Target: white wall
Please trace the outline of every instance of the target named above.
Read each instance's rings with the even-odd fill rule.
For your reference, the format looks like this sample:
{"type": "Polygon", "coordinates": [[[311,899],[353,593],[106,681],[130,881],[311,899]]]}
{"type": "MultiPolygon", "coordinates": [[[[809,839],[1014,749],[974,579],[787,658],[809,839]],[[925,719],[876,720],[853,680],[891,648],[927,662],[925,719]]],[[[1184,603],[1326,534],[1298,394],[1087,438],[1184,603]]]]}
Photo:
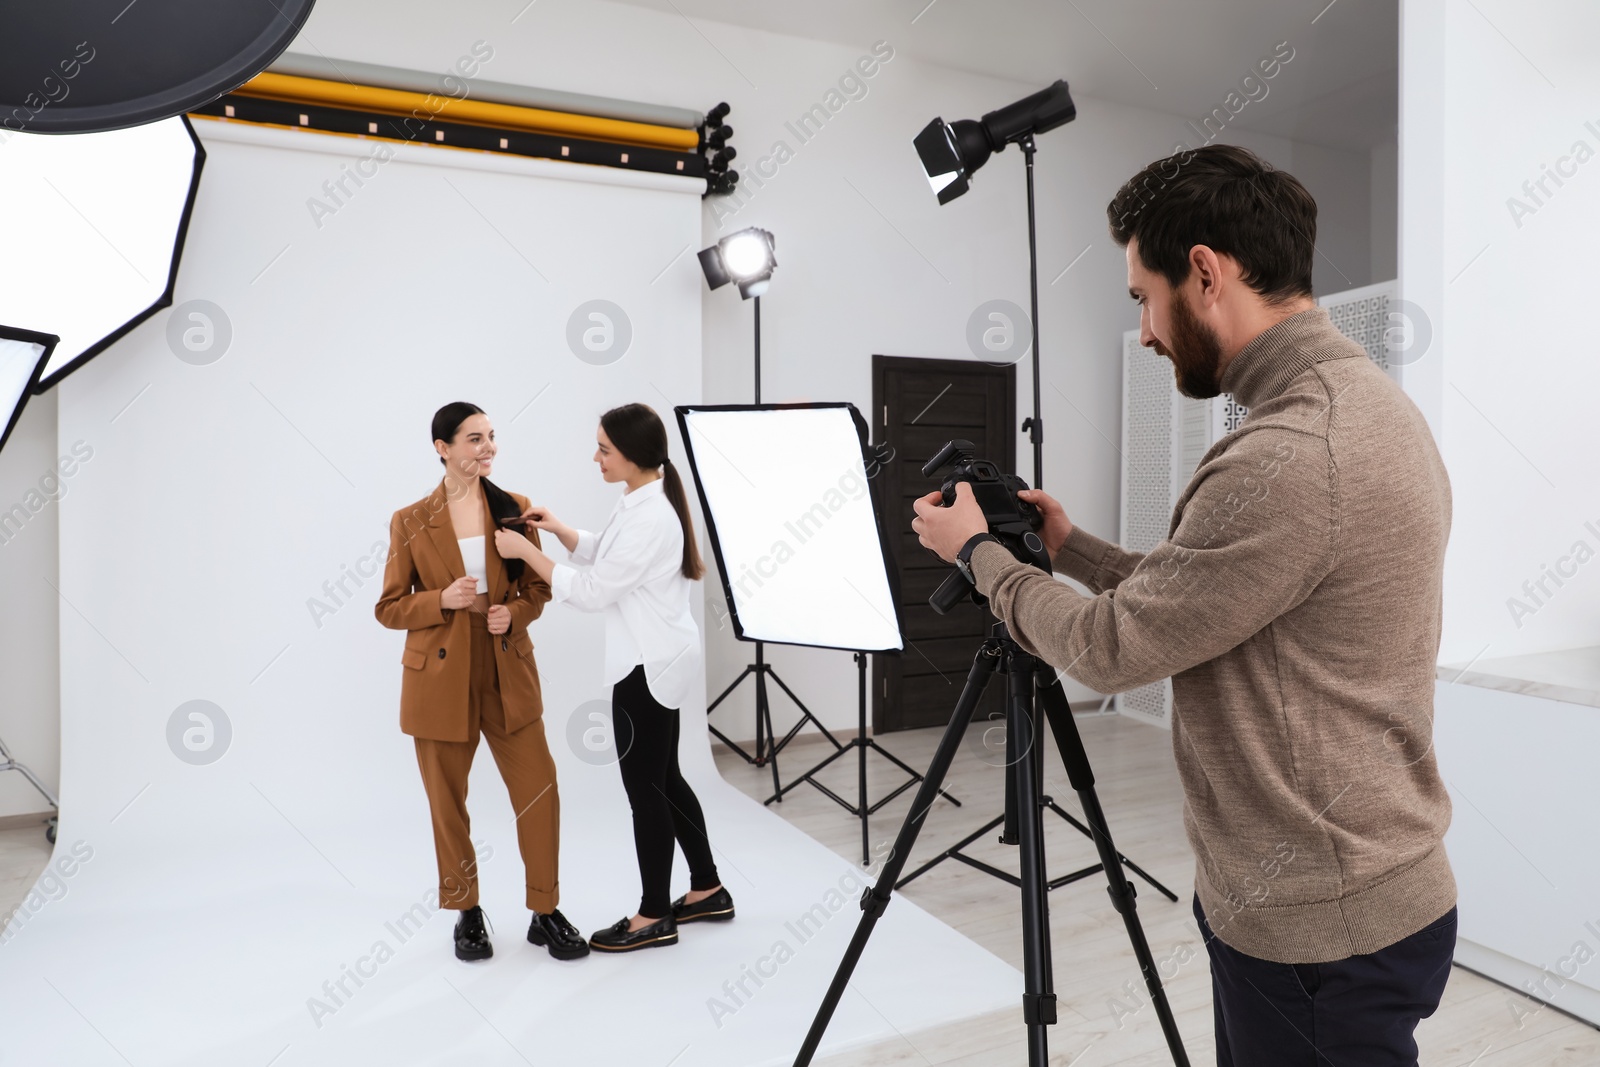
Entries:
{"type": "MultiPolygon", "coordinates": [[[[780,266],[763,304],[763,400],[847,399],[871,414],[871,354],[973,359],[965,338],[967,319],[978,305],[995,297],[1028,304],[1025,191],[1021,153],[1011,148],[988,161],[966,196],[940,208],[920,170],[909,139],[936,113],[951,119],[977,116],[1038,88],[932,67],[898,54],[867,83],[869,95],[846,106],[804,145],[785,127],[826,93],[872,43],[853,49],[802,40],[781,47],[759,32],[723,27],[715,38],[732,56],[762,55],[760,93],[735,82],[731,121],[746,174],[782,140],[794,156],[744,202],[709,209],[706,241],[752,224],[775,232],[780,266]]],[[[1189,132],[1178,117],[1079,96],[1076,121],[1040,138],[1037,158],[1046,486],[1087,529],[1114,537],[1118,511],[1121,331],[1137,326],[1137,310],[1127,297],[1124,253],[1107,236],[1104,208],[1121,183],[1189,132]]],[[[1323,206],[1315,281],[1320,293],[1366,284],[1371,280],[1368,221],[1369,159],[1364,155],[1241,132],[1232,137],[1300,176],[1323,206]]],[[[720,290],[705,297],[705,390],[707,402],[746,402],[752,395],[750,307],[720,290]]],[[[857,700],[853,667],[846,653],[775,647],[770,659],[829,727],[851,728],[857,700]]],[[[726,629],[711,645],[707,685],[713,694],[753,656],[726,629]]],[[[1032,410],[1031,383],[1025,362],[1019,369],[1018,418],[1032,410]]],[[[735,736],[749,713],[718,711],[716,722],[735,736]]],[[[1030,445],[1017,435],[1018,472],[1031,479],[1030,445]]],[[[1069,698],[1091,700],[1092,692],[1068,679],[1069,698]]],[[[775,713],[781,730],[788,719],[788,701],[778,698],[775,713]]]]}
{"type": "Polygon", "coordinates": [[[1600,277],[1589,236],[1600,231],[1600,108],[1596,107],[1600,68],[1588,46],[1600,31],[1600,13],[1590,4],[1549,0],[1521,5],[1414,0],[1407,4],[1403,53],[1402,291],[1431,321],[1434,336],[1430,352],[1406,370],[1407,387],[1432,416],[1454,487],[1454,524],[1447,564],[1443,663],[1600,644],[1600,533],[1600,475],[1593,461],[1593,421],[1600,371],[1587,318],[1600,277]],[[1559,165],[1569,173],[1559,186],[1547,178],[1544,192],[1523,189],[1559,165]],[[1569,573],[1558,583],[1546,575],[1559,566],[1569,573]]]}
{"type": "MultiPolygon", "coordinates": [[[[1027,286],[1022,165],[1013,149],[990,160],[967,197],[940,209],[921,176],[909,140],[934,114],[972,118],[1038,88],[915,62],[901,49],[866,82],[866,96],[850,101],[805,145],[785,127],[827,94],[874,42],[845,47],[593,0],[544,0],[519,11],[477,0],[442,6],[415,0],[389,4],[381,20],[357,0],[322,0],[294,46],[298,51],[442,72],[481,39],[495,51],[482,70],[484,78],[705,109],[726,98],[745,175],[781,138],[795,153],[731,216],[728,203],[704,205],[697,248],[734,229],[760,224],[776,232],[781,266],[765,304],[764,399],[846,399],[869,408],[871,353],[971,359],[965,340],[966,319],[978,304],[998,296],[1026,306],[1027,286]]],[[[1192,134],[1182,116],[1111,104],[1078,95],[1079,119],[1041,138],[1038,159],[1046,484],[1085,527],[1106,534],[1116,529],[1120,426],[1119,335],[1137,321],[1125,292],[1123,256],[1105,234],[1104,204],[1124,179],[1192,134]]],[[[1322,293],[1372,281],[1372,231],[1367,219],[1371,162],[1363,155],[1230,130],[1225,138],[1250,146],[1300,176],[1322,204],[1316,283],[1322,293]]],[[[751,398],[749,306],[730,292],[701,289],[704,324],[702,392],[710,403],[751,398]]],[[[772,659],[785,677],[830,727],[853,727],[857,695],[848,654],[774,647],[772,659]]],[[[715,579],[707,581],[708,685],[714,694],[751,658],[752,651],[715,626],[724,609],[715,579]]],[[[714,720],[734,737],[752,734],[749,688],[714,720]]],[[[632,379],[622,399],[641,399],[664,410],[689,396],[662,397],[647,381],[632,379]]],[[[18,655],[29,663],[55,663],[55,649],[24,635],[18,655]]],[[[1217,71],[1217,99],[1234,86],[1236,70],[1217,71]]],[[[1031,411],[1031,390],[1023,373],[1017,410],[1031,411]]],[[[32,745],[21,754],[49,765],[54,753],[32,745]]],[[[587,436],[574,432],[574,458],[581,471],[587,436]]],[[[792,719],[781,696],[774,709],[781,729],[792,719]]],[[[1019,433],[1018,458],[1026,475],[1028,448],[1019,433]]],[[[1069,681],[1069,695],[1080,701],[1092,694],[1069,681]]],[[[179,283],[199,277],[188,261],[179,283]]]]}

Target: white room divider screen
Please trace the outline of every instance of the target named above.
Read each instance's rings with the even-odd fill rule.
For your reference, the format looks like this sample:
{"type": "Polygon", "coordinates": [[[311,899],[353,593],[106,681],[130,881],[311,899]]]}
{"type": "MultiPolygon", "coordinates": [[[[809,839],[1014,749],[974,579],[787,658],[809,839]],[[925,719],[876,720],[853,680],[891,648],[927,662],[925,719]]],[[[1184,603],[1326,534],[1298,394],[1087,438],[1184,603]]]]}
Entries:
{"type": "MultiPolygon", "coordinates": [[[[1137,329],[1123,334],[1123,407],[1120,544],[1133,551],[1148,552],[1167,537],[1173,506],[1208,448],[1239,427],[1248,411],[1227,394],[1201,401],[1182,396],[1175,387],[1171,362],[1140,344],[1137,329]]],[[[1325,296],[1317,300],[1343,334],[1362,345],[1371,359],[1392,374],[1386,354],[1391,305],[1397,300],[1396,282],[1389,281],[1325,296]]],[[[1172,694],[1170,678],[1116,695],[1115,706],[1124,716],[1170,728],[1172,694]]]]}

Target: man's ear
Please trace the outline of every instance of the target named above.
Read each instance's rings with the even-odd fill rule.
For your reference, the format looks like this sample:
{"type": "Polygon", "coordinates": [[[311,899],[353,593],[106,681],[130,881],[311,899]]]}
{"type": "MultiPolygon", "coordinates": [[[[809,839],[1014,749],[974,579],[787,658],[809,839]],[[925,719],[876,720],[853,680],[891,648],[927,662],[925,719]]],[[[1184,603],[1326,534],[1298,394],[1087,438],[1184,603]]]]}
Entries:
{"type": "Polygon", "coordinates": [[[1202,305],[1208,307],[1214,305],[1219,298],[1223,272],[1223,265],[1221,257],[1207,245],[1196,245],[1191,248],[1189,256],[1190,269],[1199,282],[1202,305]]]}

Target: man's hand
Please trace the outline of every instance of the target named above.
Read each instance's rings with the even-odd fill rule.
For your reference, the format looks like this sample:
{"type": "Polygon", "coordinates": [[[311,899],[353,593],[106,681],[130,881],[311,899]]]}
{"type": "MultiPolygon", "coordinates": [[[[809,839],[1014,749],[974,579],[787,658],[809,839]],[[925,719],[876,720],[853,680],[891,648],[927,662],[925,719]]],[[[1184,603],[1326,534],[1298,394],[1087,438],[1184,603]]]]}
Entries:
{"type": "Polygon", "coordinates": [[[1038,488],[1018,491],[1018,497],[1036,507],[1043,518],[1043,524],[1038,532],[1045,544],[1052,559],[1058,554],[1073,527],[1061,504],[1038,488]]]}
{"type": "Polygon", "coordinates": [[[920,543],[934,552],[947,563],[953,563],[958,552],[971,536],[988,531],[988,524],[968,482],[958,482],[956,486],[956,501],[948,507],[943,507],[941,493],[936,491],[916,500],[914,506],[917,516],[912,523],[912,531],[918,534],[920,543]]]}
{"type": "Polygon", "coordinates": [[[504,635],[509,629],[512,621],[508,607],[503,604],[491,604],[488,609],[486,619],[488,632],[494,635],[504,635]]]}

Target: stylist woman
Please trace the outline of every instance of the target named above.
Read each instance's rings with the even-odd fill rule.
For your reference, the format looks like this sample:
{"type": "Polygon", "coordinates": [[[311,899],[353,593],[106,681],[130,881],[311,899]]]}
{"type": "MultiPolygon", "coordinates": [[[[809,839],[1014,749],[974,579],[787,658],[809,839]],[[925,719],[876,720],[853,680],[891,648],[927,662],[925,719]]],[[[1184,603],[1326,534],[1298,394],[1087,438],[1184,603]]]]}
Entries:
{"type": "Polygon", "coordinates": [[[383,588],[374,612],[384,626],[408,631],[402,657],[401,730],[412,735],[431,813],[440,883],[440,907],[461,912],[454,929],[456,957],[469,961],[493,955],[478,894],[477,865],[465,803],[470,769],[481,734],[486,736],[516,813],[518,843],[525,869],[526,903],[534,915],[526,938],[558,959],[575,959],[590,951],[582,936],[558,911],[559,800],[555,767],[545,740],[540,684],[527,629],[550,598],[549,585],[518,560],[502,560],[489,533],[501,519],[520,519],[528,500],[501,490],[488,479],[497,449],[489,419],[477,406],[458,402],[441,407],[432,420],[432,442],[446,471],[431,495],[393,514],[383,588]]]}
{"type": "Polygon", "coordinates": [[[622,952],[677,943],[679,922],[733,919],[734,903],[719,881],[698,799],[679,771],[679,706],[688,695],[698,667],[700,637],[689,608],[690,583],[704,574],[682,481],[668,457],[668,436],[656,412],[644,404],[627,404],[602,414],[594,457],[606,482],[624,482],[626,489],[599,535],[564,525],[543,507],[525,512],[532,525],[555,534],[581,569],[555,562],[520,534],[502,529],[495,534],[500,555],[521,560],[550,586],[554,599],[586,611],[605,612],[605,681],[613,684],[613,727],[622,778],[632,809],[634,837],[643,890],[638,913],[592,935],[588,944],[601,951],[622,952]],[[675,840],[683,851],[692,877],[688,894],[668,903],[675,840]]]}

